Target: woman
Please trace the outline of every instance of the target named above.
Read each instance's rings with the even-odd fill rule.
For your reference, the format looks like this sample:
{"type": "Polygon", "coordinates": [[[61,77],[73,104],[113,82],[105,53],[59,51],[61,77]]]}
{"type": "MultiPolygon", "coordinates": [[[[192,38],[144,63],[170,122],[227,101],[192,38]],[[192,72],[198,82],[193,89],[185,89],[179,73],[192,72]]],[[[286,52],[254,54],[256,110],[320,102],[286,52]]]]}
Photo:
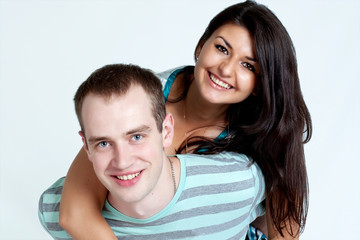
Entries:
{"type": "MultiPolygon", "coordinates": [[[[167,111],[172,113],[176,122],[173,146],[167,150],[167,154],[192,152],[204,154],[215,154],[222,151],[233,151],[246,154],[256,161],[261,168],[265,177],[267,195],[266,200],[266,214],[268,238],[287,239],[297,239],[305,224],[308,204],[308,188],[303,146],[311,138],[311,122],[310,115],[302,97],[298,76],[295,52],[292,42],[285,28],[273,13],[268,8],[250,1],[228,7],[218,14],[210,23],[195,48],[195,67],[179,68],[159,75],[165,83],[164,94],[167,100],[166,105],[167,111]]],[[[76,239],[116,239],[100,212],[105,200],[106,190],[98,181],[86,156],[85,152],[81,150],[69,170],[64,187],[60,211],[60,224],[76,239]]]]}

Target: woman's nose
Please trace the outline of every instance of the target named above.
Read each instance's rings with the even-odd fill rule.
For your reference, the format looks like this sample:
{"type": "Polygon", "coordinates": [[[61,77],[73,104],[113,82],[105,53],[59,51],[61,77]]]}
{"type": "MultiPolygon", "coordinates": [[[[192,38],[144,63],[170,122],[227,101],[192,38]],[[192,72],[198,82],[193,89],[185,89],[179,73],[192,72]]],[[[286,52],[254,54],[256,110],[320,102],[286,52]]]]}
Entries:
{"type": "Polygon", "coordinates": [[[235,71],[234,66],[235,68],[235,61],[230,58],[228,59],[226,59],[221,62],[220,67],[220,71],[222,75],[222,76],[227,77],[232,76],[233,72],[235,71]]]}

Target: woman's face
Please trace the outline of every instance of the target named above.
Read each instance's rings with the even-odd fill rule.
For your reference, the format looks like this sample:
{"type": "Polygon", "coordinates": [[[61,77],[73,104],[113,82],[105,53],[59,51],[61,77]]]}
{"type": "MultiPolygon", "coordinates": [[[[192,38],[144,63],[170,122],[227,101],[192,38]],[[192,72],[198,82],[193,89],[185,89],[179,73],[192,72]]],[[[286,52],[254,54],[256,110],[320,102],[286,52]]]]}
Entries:
{"type": "Polygon", "coordinates": [[[252,37],[246,28],[233,24],[226,24],[216,30],[204,44],[204,45],[197,50],[196,55],[198,59],[195,68],[195,82],[202,97],[211,103],[218,104],[231,104],[241,102],[254,92],[257,73],[259,73],[259,64],[255,58],[255,54],[252,37]]]}

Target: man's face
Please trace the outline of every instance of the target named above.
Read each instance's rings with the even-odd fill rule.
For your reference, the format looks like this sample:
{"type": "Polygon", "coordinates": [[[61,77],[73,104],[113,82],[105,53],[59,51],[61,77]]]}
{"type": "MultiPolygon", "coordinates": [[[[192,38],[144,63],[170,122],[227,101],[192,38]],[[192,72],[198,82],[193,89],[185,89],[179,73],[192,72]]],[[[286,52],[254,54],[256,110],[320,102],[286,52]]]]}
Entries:
{"type": "Polygon", "coordinates": [[[86,140],[81,132],[84,141],[88,142],[84,146],[88,154],[90,160],[93,164],[96,175],[102,183],[109,191],[109,201],[113,199],[120,204],[126,204],[140,202],[161,189],[161,184],[160,177],[164,175],[164,169],[166,158],[163,148],[168,146],[166,118],[163,125],[163,133],[159,132],[151,110],[151,103],[149,98],[141,86],[131,86],[129,90],[126,94],[121,96],[113,95],[108,99],[92,93],[85,97],[82,108],[82,116],[86,140]]]}

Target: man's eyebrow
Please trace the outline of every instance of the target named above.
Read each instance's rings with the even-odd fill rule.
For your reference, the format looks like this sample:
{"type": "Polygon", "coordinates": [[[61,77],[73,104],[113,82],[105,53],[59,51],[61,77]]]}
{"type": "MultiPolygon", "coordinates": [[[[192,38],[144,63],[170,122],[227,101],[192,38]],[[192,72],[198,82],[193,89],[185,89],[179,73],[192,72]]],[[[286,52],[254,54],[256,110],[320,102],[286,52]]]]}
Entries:
{"type": "MultiPolygon", "coordinates": [[[[130,135],[141,132],[150,132],[152,128],[146,125],[142,125],[140,126],[135,128],[128,131],[123,135],[127,136],[125,135],[130,135]]],[[[92,136],[88,138],[88,143],[91,144],[98,142],[105,141],[109,141],[109,139],[112,139],[108,136],[92,136]]]]}
{"type": "Polygon", "coordinates": [[[149,132],[151,131],[151,127],[150,127],[146,125],[142,125],[138,127],[137,127],[126,132],[125,135],[130,135],[140,132],[149,132]]]}
{"type": "Polygon", "coordinates": [[[96,142],[106,141],[111,138],[108,137],[106,136],[99,136],[101,137],[95,136],[93,136],[89,138],[88,141],[88,142],[90,145],[96,142]]]}

